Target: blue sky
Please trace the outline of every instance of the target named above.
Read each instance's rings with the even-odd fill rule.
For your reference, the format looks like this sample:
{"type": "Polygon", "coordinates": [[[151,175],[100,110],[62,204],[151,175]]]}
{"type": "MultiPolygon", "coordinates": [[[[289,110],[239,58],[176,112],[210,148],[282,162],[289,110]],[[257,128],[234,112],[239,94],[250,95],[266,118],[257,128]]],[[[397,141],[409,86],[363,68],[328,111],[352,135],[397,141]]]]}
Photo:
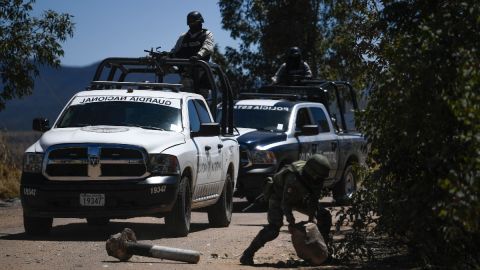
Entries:
{"type": "Polygon", "coordinates": [[[62,60],[62,65],[71,66],[85,66],[101,60],[107,57],[132,57],[145,56],[144,49],[161,46],[161,50],[170,50],[174,45],[179,35],[189,29],[186,23],[186,15],[193,10],[201,12],[205,20],[204,27],[213,32],[215,41],[223,52],[226,46],[237,47],[238,42],[232,39],[229,32],[222,29],[220,11],[216,0],[90,0],[38,0],[34,5],[34,15],[38,15],[43,11],[49,9],[62,13],[68,13],[74,16],[73,20],[76,24],[73,38],[68,39],[63,45],[65,54],[62,60]]]}

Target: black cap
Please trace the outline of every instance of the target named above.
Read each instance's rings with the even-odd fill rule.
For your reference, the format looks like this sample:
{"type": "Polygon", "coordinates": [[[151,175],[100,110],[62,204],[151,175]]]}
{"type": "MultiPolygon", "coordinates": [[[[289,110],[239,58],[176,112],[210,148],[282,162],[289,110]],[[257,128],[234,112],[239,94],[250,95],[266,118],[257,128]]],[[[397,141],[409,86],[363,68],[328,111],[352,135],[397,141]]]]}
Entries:
{"type": "Polygon", "coordinates": [[[204,20],[201,14],[197,11],[193,11],[189,13],[188,12],[187,19],[187,25],[193,24],[198,22],[203,23],[204,21],[204,20]]]}

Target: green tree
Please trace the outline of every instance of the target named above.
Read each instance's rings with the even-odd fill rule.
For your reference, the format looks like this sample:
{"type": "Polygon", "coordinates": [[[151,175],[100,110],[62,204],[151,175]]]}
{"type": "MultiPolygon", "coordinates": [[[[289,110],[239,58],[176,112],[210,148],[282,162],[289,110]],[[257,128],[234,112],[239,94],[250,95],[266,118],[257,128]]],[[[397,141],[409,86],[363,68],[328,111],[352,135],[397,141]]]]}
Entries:
{"type": "Polygon", "coordinates": [[[34,85],[34,78],[39,74],[38,67],[41,65],[47,65],[57,67],[61,64],[59,58],[64,54],[60,43],[73,36],[73,31],[74,25],[71,20],[73,16],[66,14],[59,14],[51,10],[45,11],[41,17],[32,17],[31,14],[34,0],[25,1],[23,0],[0,0],[0,72],[2,81],[1,85],[3,89],[0,93],[0,110],[5,109],[5,103],[9,100],[23,97],[32,93],[34,85]]]}
{"type": "Polygon", "coordinates": [[[243,77],[244,89],[259,83],[267,83],[284,60],[283,56],[285,51],[290,47],[295,46],[302,48],[304,57],[311,67],[315,77],[333,80],[346,80],[354,82],[355,88],[363,88],[371,78],[367,78],[368,56],[364,52],[373,44],[368,40],[358,38],[369,29],[367,22],[371,21],[372,12],[375,2],[369,1],[293,0],[258,1],[236,0],[220,0],[219,4],[222,16],[222,23],[224,28],[231,31],[231,36],[235,39],[240,39],[241,43],[238,49],[227,48],[225,55],[231,65],[235,67],[237,74],[243,77]]]}
{"type": "Polygon", "coordinates": [[[283,61],[283,54],[289,47],[298,46],[303,49],[304,56],[312,67],[315,74],[318,70],[318,48],[317,44],[321,38],[318,22],[318,11],[320,1],[313,0],[285,1],[281,0],[265,1],[219,0],[219,4],[222,17],[222,23],[224,28],[231,31],[231,36],[235,39],[240,39],[241,43],[238,49],[227,48],[225,55],[231,65],[246,78],[243,85],[247,88],[259,83],[268,82],[283,61]]]}
{"type": "Polygon", "coordinates": [[[476,1],[400,1],[387,0],[380,1],[382,7],[369,33],[380,33],[372,50],[368,52],[375,60],[374,76],[376,83],[365,114],[360,117],[363,130],[371,145],[372,169],[364,181],[365,189],[357,194],[353,208],[347,211],[358,231],[366,229],[362,222],[369,221],[375,224],[376,233],[389,235],[407,245],[412,253],[428,265],[462,269],[480,267],[480,87],[480,30],[480,4],[476,1]]]}

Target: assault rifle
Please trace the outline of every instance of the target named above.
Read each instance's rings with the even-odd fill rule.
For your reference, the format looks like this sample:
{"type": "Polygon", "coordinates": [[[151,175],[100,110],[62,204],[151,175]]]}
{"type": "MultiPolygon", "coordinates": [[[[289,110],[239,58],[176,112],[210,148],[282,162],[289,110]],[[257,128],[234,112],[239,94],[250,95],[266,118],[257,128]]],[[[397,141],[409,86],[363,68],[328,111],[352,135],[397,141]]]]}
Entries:
{"type": "Polygon", "coordinates": [[[263,192],[255,198],[255,200],[248,206],[241,211],[244,212],[256,205],[260,205],[266,202],[268,203],[269,199],[271,196],[273,192],[273,178],[271,177],[267,177],[267,181],[265,183],[263,190],[263,192]]]}
{"type": "Polygon", "coordinates": [[[161,47],[157,47],[155,51],[154,51],[152,47],[150,50],[145,50],[143,51],[149,53],[150,56],[154,58],[162,58],[169,57],[169,52],[165,51],[161,51],[157,50],[161,47]]]}
{"type": "Polygon", "coordinates": [[[253,202],[242,210],[242,212],[246,212],[247,211],[256,205],[260,205],[265,201],[264,198],[265,197],[263,193],[262,193],[258,196],[257,196],[253,202]]]}

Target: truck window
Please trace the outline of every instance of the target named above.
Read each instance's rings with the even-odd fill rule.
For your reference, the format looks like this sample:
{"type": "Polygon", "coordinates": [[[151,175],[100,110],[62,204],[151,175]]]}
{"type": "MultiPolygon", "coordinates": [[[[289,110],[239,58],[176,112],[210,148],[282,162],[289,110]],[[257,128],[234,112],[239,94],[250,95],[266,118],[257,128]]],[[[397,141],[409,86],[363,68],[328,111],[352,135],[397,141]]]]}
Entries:
{"type": "Polygon", "coordinates": [[[191,132],[198,132],[200,129],[200,119],[198,115],[196,107],[193,101],[194,100],[189,100],[188,103],[188,110],[189,116],[190,128],[191,132]]]}
{"type": "Polygon", "coordinates": [[[334,128],[338,131],[343,131],[342,122],[342,115],[340,110],[336,93],[335,88],[331,86],[329,86],[326,88],[328,92],[328,108],[330,115],[334,128]]]}
{"type": "Polygon", "coordinates": [[[342,85],[338,85],[338,88],[341,101],[341,105],[344,112],[344,116],[345,120],[346,128],[347,131],[356,131],[355,118],[355,110],[353,102],[354,97],[352,95],[349,88],[346,86],[342,85]]]}
{"type": "Polygon", "coordinates": [[[299,131],[302,126],[307,125],[311,125],[312,123],[309,113],[307,108],[300,108],[297,114],[296,121],[296,125],[295,130],[299,131]]]}
{"type": "Polygon", "coordinates": [[[329,127],[327,118],[324,112],[321,108],[317,107],[311,107],[310,110],[314,119],[315,124],[316,124],[320,127],[320,131],[321,133],[330,132],[330,128],[329,127]]]}
{"type": "Polygon", "coordinates": [[[195,104],[196,110],[198,113],[199,118],[201,123],[209,123],[213,122],[211,118],[208,110],[204,102],[200,100],[193,100],[194,104],[195,104]]]}
{"type": "Polygon", "coordinates": [[[104,125],[113,126],[130,126],[154,129],[161,129],[175,131],[181,130],[181,120],[180,111],[178,108],[147,103],[139,102],[95,102],[73,105],[70,106],[61,117],[56,128],[80,127],[104,125]]]}
{"type": "MultiPolygon", "coordinates": [[[[282,132],[286,131],[288,127],[291,110],[291,106],[272,106],[250,105],[237,105],[234,106],[234,126],[242,128],[251,128],[265,131],[282,132]]],[[[217,109],[217,122],[221,122],[221,115],[222,109],[217,109]]]]}

